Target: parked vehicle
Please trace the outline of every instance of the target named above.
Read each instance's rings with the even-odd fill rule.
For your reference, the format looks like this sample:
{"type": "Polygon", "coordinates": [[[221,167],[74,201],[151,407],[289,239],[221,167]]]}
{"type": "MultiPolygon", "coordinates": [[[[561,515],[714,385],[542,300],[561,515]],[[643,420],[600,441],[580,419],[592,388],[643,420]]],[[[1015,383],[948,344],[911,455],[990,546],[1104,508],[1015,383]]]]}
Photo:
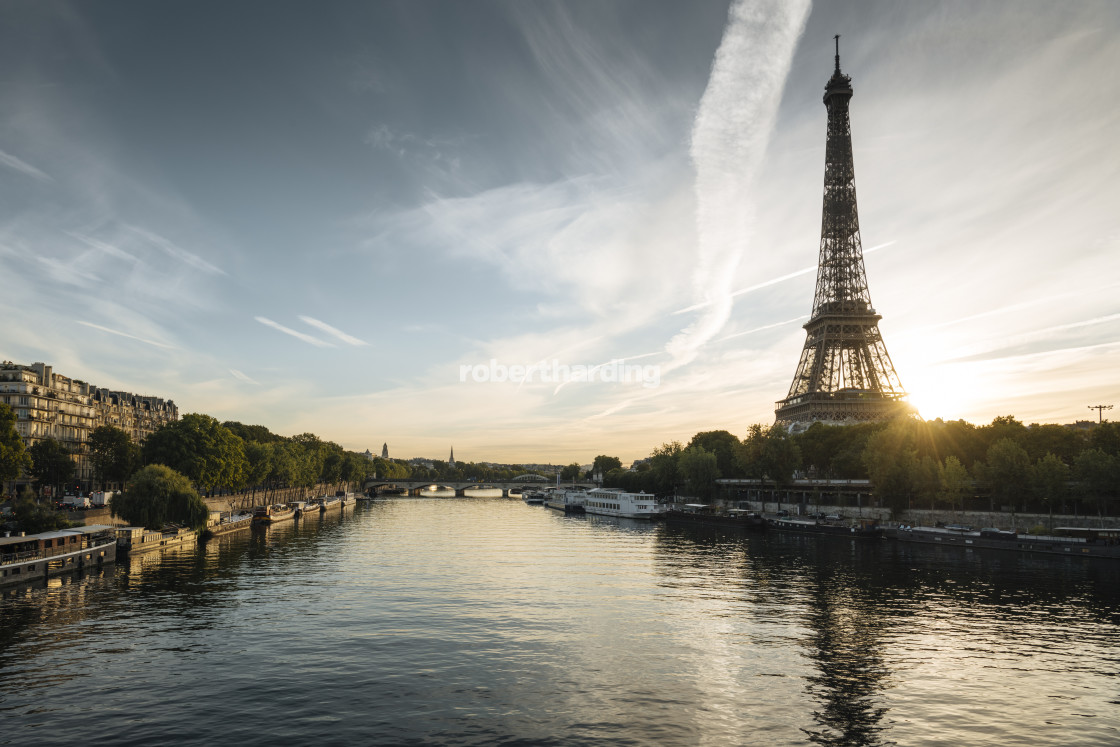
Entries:
{"type": "Polygon", "coordinates": [[[91,503],[95,507],[104,507],[109,505],[114,494],[114,491],[97,491],[90,494],[89,498],[91,503]]]}

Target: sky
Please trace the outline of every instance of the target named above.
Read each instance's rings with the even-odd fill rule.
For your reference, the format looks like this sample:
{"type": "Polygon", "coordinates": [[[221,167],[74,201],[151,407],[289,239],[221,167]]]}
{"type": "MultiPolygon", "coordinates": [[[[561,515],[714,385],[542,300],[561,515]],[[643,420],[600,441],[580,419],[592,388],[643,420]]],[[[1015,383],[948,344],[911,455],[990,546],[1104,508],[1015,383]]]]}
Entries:
{"type": "Polygon", "coordinates": [[[1009,413],[1028,423],[1096,419],[1089,405],[1120,403],[1120,9],[1116,2],[652,2],[284,2],[1,1],[0,9],[0,359],[48,363],[58,372],[100,386],[173,399],[181,410],[267,427],[285,436],[308,431],[357,451],[389,445],[391,456],[487,461],[565,464],[608,453],[630,463],[663,443],[722,428],[743,437],[751,423],[769,424],[793,377],[811,309],[820,236],[826,114],[821,98],[840,33],[841,67],[852,79],[851,123],[862,238],[872,301],[901,382],[924,417],[986,422],[1009,413]]]}

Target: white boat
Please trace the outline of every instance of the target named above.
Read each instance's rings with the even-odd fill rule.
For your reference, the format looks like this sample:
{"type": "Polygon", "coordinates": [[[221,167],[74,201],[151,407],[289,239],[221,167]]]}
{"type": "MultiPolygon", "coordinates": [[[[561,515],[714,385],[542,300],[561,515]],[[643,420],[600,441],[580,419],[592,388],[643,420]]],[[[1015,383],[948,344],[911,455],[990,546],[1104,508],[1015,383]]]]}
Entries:
{"type": "Polygon", "coordinates": [[[640,493],[628,493],[618,489],[599,488],[587,492],[584,505],[585,513],[625,518],[642,519],[649,519],[659,517],[662,511],[657,502],[656,496],[652,494],[640,493]]]}
{"type": "Polygon", "coordinates": [[[527,504],[532,504],[539,505],[545,503],[545,493],[538,491],[534,491],[532,492],[524,493],[522,500],[527,504]]]}
{"type": "Polygon", "coordinates": [[[561,490],[551,490],[548,495],[544,503],[547,507],[567,513],[584,513],[584,506],[587,500],[587,493],[582,490],[573,490],[569,491],[561,490]]]}

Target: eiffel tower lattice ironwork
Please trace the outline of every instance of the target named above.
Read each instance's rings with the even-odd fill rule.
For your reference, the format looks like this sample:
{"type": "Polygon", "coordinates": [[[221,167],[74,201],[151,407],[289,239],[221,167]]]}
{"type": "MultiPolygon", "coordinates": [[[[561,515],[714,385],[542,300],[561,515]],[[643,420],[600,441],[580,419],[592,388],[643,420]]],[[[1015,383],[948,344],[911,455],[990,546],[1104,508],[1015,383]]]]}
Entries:
{"type": "Polygon", "coordinates": [[[837,35],[835,71],[826,86],[823,99],[828,115],[822,227],[818,270],[812,316],[804,326],[808,335],[787,397],[776,403],[776,423],[800,430],[812,422],[845,423],[882,420],[907,411],[906,396],[878,328],[879,316],[871,304],[859,230],[848,104],[853,93],[850,76],[841,73],[837,35]]]}

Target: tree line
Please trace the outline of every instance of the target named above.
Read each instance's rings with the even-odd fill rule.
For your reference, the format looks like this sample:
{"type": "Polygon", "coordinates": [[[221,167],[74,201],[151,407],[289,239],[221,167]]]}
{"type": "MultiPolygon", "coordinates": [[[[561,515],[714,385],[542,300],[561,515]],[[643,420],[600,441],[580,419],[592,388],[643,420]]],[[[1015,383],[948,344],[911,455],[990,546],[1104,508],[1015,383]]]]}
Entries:
{"type": "MultiPolygon", "coordinates": [[[[146,526],[158,526],[167,520],[196,527],[206,522],[207,510],[201,495],[233,494],[249,490],[269,493],[282,488],[311,488],[317,485],[350,485],[372,474],[374,467],[368,458],[307,432],[289,438],[272,433],[263,426],[219,421],[205,414],[189,414],[164,424],[139,444],[124,430],[106,424],[93,430],[87,440],[88,456],[97,486],[124,486],[124,492],[110,503],[114,514],[146,526]]],[[[7,405],[0,405],[0,477],[7,482],[25,473],[31,477],[36,489],[18,497],[12,510],[28,532],[65,526],[64,520],[37,500],[48,485],[55,495],[71,482],[76,462],[61,442],[47,437],[26,449],[15,428],[15,415],[7,405]]]]}
{"type": "Polygon", "coordinates": [[[1076,505],[1109,514],[1120,494],[1120,424],[1107,422],[1083,428],[1051,424],[1024,424],[1011,416],[1000,416],[982,427],[963,421],[924,421],[908,416],[885,422],[838,426],[815,423],[797,435],[777,426],[752,425],[742,439],[725,430],[698,432],[686,446],[676,442],[663,444],[629,470],[617,468],[604,472],[604,485],[668,496],[682,491],[705,501],[717,494],[719,478],[753,478],[779,489],[797,477],[870,480],[874,496],[891,509],[972,507],[1055,510],[1076,505]]]}

